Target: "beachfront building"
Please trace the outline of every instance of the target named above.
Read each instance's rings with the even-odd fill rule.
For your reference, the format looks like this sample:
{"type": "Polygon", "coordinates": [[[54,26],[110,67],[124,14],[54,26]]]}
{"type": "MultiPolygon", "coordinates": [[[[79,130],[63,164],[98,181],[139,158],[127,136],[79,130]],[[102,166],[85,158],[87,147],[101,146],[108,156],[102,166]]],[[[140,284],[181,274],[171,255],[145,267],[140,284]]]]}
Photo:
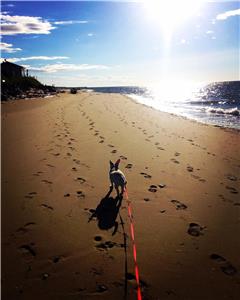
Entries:
{"type": "Polygon", "coordinates": [[[6,60],[4,60],[1,64],[1,76],[4,77],[23,77],[28,76],[28,71],[23,67],[19,65],[9,62],[6,60]]]}

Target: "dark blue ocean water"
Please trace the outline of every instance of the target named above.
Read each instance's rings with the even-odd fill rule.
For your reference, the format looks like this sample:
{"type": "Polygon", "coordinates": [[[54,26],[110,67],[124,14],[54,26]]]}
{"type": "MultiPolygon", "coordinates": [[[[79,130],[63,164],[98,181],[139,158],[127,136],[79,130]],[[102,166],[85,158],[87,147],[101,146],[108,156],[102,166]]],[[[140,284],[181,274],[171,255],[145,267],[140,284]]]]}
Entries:
{"type": "Polygon", "coordinates": [[[101,87],[91,88],[94,92],[111,93],[118,93],[127,95],[138,102],[152,107],[158,110],[186,117],[200,122],[226,127],[240,129],[240,81],[232,81],[230,82],[219,82],[206,85],[192,85],[180,83],[164,83],[161,85],[153,87],[123,87],[119,86],[115,87],[101,87]]]}

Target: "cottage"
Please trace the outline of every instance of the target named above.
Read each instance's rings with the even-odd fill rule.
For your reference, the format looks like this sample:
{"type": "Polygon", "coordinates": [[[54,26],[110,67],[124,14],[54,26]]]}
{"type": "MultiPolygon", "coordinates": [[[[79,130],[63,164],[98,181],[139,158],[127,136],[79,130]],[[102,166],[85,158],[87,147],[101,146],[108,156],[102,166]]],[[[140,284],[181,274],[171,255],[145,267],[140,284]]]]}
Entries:
{"type": "Polygon", "coordinates": [[[25,68],[16,64],[9,62],[5,60],[1,63],[1,76],[8,77],[23,77],[27,76],[27,72],[25,68]]]}

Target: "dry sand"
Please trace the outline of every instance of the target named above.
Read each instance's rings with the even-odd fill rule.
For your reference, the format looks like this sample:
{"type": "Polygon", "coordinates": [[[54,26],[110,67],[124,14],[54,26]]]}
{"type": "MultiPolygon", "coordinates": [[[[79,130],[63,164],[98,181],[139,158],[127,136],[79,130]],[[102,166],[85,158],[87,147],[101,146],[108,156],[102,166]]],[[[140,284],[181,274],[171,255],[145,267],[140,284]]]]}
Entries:
{"type": "MultiPolygon", "coordinates": [[[[240,299],[240,212],[239,187],[240,177],[239,132],[196,123],[140,105],[123,96],[115,94],[80,93],[76,95],[67,94],[43,100],[21,100],[2,104],[2,299],[57,299],[136,299],[136,282],[134,278],[134,265],[125,198],[119,210],[115,199],[104,199],[109,187],[109,160],[121,159],[120,167],[127,177],[129,198],[133,209],[137,254],[143,299],[182,299],[186,300],[205,299],[240,299]],[[124,233],[128,236],[124,242],[124,233]]],[[[115,190],[111,196],[115,198],[115,190]]]]}

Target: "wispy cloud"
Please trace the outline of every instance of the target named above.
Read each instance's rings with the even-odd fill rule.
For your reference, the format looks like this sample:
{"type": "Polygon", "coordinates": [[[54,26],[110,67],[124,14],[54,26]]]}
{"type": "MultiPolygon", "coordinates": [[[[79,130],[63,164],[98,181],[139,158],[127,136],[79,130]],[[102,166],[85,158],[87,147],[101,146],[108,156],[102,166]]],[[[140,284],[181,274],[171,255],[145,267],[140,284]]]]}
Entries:
{"type": "Polygon", "coordinates": [[[18,51],[20,51],[23,49],[19,48],[14,48],[12,44],[6,43],[1,42],[0,45],[0,50],[3,52],[10,53],[14,53],[18,51]]]}
{"type": "Polygon", "coordinates": [[[85,24],[89,22],[86,20],[68,20],[66,21],[57,21],[53,22],[53,24],[58,25],[65,25],[80,24],[85,24]]]}
{"type": "Polygon", "coordinates": [[[109,69],[109,67],[104,65],[98,65],[80,64],[79,65],[73,64],[50,64],[40,67],[29,66],[28,69],[33,71],[50,73],[54,73],[64,71],[73,71],[92,70],[96,69],[100,70],[104,70],[109,69]]]}
{"type": "Polygon", "coordinates": [[[210,30],[206,31],[206,35],[207,34],[211,35],[214,34],[214,31],[210,30]]]}
{"type": "Polygon", "coordinates": [[[95,34],[91,33],[86,34],[90,37],[91,37],[95,34]]]}
{"type": "Polygon", "coordinates": [[[216,18],[218,20],[225,20],[230,17],[237,16],[239,16],[240,14],[240,9],[236,9],[236,10],[227,11],[223,13],[217,15],[216,18]]]}
{"type": "Polygon", "coordinates": [[[10,62],[14,62],[12,63],[17,62],[33,60],[45,60],[43,61],[50,60],[67,59],[69,59],[69,57],[63,56],[33,56],[29,57],[24,57],[16,58],[12,58],[6,59],[10,62]]]}
{"type": "Polygon", "coordinates": [[[40,17],[22,16],[17,16],[19,15],[12,16],[4,12],[0,14],[1,24],[1,29],[0,31],[1,35],[6,35],[27,34],[49,34],[52,30],[56,28],[48,21],[40,17]]]}

